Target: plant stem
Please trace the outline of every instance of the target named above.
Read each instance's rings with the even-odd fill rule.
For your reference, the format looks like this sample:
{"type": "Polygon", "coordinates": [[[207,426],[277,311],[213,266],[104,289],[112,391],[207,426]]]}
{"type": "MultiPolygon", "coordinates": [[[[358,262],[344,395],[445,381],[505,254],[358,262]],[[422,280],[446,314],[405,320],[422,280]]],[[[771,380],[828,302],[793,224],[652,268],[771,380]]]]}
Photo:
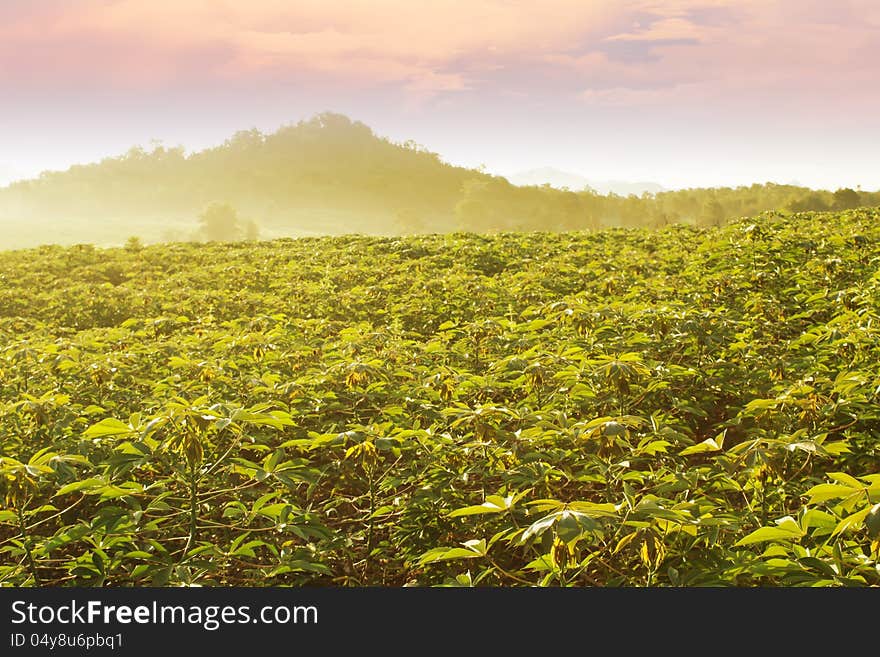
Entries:
{"type": "Polygon", "coordinates": [[[374,518],[375,504],[374,477],[374,469],[371,465],[368,471],[369,497],[369,517],[367,541],[367,551],[364,566],[364,578],[367,575],[371,560],[371,555],[373,547],[375,516],[374,518]]]}
{"type": "Polygon", "coordinates": [[[198,491],[197,486],[197,478],[194,471],[191,478],[190,495],[190,542],[194,541],[197,528],[198,491]]]}
{"type": "Polygon", "coordinates": [[[24,517],[24,508],[17,508],[18,514],[19,526],[22,536],[26,554],[29,570],[34,581],[34,586],[41,587],[41,583],[34,558],[32,552],[32,545],[30,536],[27,532],[27,529],[24,517]]]}
{"type": "Polygon", "coordinates": [[[193,467],[190,474],[190,496],[189,505],[190,517],[188,538],[181,555],[180,562],[184,561],[188,552],[195,541],[197,529],[198,493],[198,479],[195,467],[193,467]]]}

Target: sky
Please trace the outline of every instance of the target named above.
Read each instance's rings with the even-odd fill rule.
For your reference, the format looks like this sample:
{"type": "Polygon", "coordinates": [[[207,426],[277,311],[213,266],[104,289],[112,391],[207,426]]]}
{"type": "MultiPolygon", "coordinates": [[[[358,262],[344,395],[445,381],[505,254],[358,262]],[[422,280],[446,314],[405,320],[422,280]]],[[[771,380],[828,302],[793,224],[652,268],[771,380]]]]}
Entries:
{"type": "Polygon", "coordinates": [[[648,180],[672,188],[778,182],[832,189],[845,186],[880,190],[880,1],[863,0],[0,0],[0,182],[125,153],[133,144],[147,147],[155,140],[196,150],[220,143],[237,131],[254,127],[267,132],[325,111],[342,112],[397,142],[412,139],[451,162],[503,174],[549,166],[597,179],[648,180]]]}

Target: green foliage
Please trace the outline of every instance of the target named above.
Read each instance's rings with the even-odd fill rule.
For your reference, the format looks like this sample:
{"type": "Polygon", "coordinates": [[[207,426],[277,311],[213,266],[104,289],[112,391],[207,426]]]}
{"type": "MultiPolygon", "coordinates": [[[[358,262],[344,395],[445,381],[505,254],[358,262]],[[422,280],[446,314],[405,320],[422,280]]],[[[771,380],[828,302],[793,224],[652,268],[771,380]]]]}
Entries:
{"type": "Polygon", "coordinates": [[[859,209],[832,214],[771,214],[708,229],[673,224],[655,231],[614,229],[588,233],[460,234],[401,238],[335,237],[253,243],[173,244],[102,250],[85,245],[0,253],[0,585],[81,585],[796,586],[875,586],[880,584],[880,476],[877,472],[880,374],[880,211],[859,209]]]}

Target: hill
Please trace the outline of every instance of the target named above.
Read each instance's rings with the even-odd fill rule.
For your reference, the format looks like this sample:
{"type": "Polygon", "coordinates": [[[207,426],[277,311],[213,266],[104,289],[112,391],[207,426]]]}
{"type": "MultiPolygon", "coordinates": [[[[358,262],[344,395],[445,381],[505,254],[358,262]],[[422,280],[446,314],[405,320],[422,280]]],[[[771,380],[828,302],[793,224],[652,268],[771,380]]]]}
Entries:
{"type": "Polygon", "coordinates": [[[451,216],[465,180],[488,178],[479,172],[446,165],[438,156],[412,143],[395,144],[375,136],[367,126],[340,115],[324,114],[266,135],[254,130],[239,132],[219,146],[187,155],[182,148],[157,147],[151,151],[135,147],[124,155],[89,165],[76,165],[65,171],[43,173],[38,179],[15,183],[0,192],[0,215],[7,223],[24,222],[25,234],[10,245],[19,246],[33,238],[33,221],[45,226],[39,237],[53,236],[59,242],[121,242],[131,235],[146,237],[150,242],[160,238],[187,239],[197,228],[197,215],[213,202],[230,203],[242,216],[258,221],[265,236],[392,231],[403,216],[411,225],[421,221],[426,225],[451,216]]]}
{"type": "Polygon", "coordinates": [[[477,231],[591,230],[610,226],[659,227],[672,223],[714,225],[767,210],[839,210],[880,204],[880,194],[853,190],[815,191],[796,186],[767,184],[733,188],[683,190],[622,196],[591,191],[566,191],[543,185],[519,186],[502,177],[445,163],[440,156],[412,142],[395,143],[374,134],[368,126],[338,114],[325,113],[266,135],[256,130],[241,131],[219,146],[188,154],[181,148],[156,147],[149,151],[136,147],[121,156],[40,175],[38,179],[16,182],[0,190],[0,250],[52,243],[120,245],[133,235],[145,242],[248,239],[358,233],[382,235],[477,231]]]}

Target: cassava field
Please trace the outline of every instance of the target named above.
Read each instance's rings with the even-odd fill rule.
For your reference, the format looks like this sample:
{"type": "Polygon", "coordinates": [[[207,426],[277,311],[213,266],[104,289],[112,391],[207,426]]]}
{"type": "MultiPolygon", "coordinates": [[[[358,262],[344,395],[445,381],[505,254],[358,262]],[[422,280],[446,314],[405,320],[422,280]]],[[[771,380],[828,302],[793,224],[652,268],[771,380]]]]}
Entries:
{"type": "Polygon", "coordinates": [[[678,225],[655,231],[612,229],[592,233],[460,234],[400,238],[336,237],[229,244],[176,244],[101,250],[83,245],[0,253],[0,583],[7,586],[324,585],[868,586],[880,584],[880,209],[827,214],[769,214],[710,230],[678,225]]]}

